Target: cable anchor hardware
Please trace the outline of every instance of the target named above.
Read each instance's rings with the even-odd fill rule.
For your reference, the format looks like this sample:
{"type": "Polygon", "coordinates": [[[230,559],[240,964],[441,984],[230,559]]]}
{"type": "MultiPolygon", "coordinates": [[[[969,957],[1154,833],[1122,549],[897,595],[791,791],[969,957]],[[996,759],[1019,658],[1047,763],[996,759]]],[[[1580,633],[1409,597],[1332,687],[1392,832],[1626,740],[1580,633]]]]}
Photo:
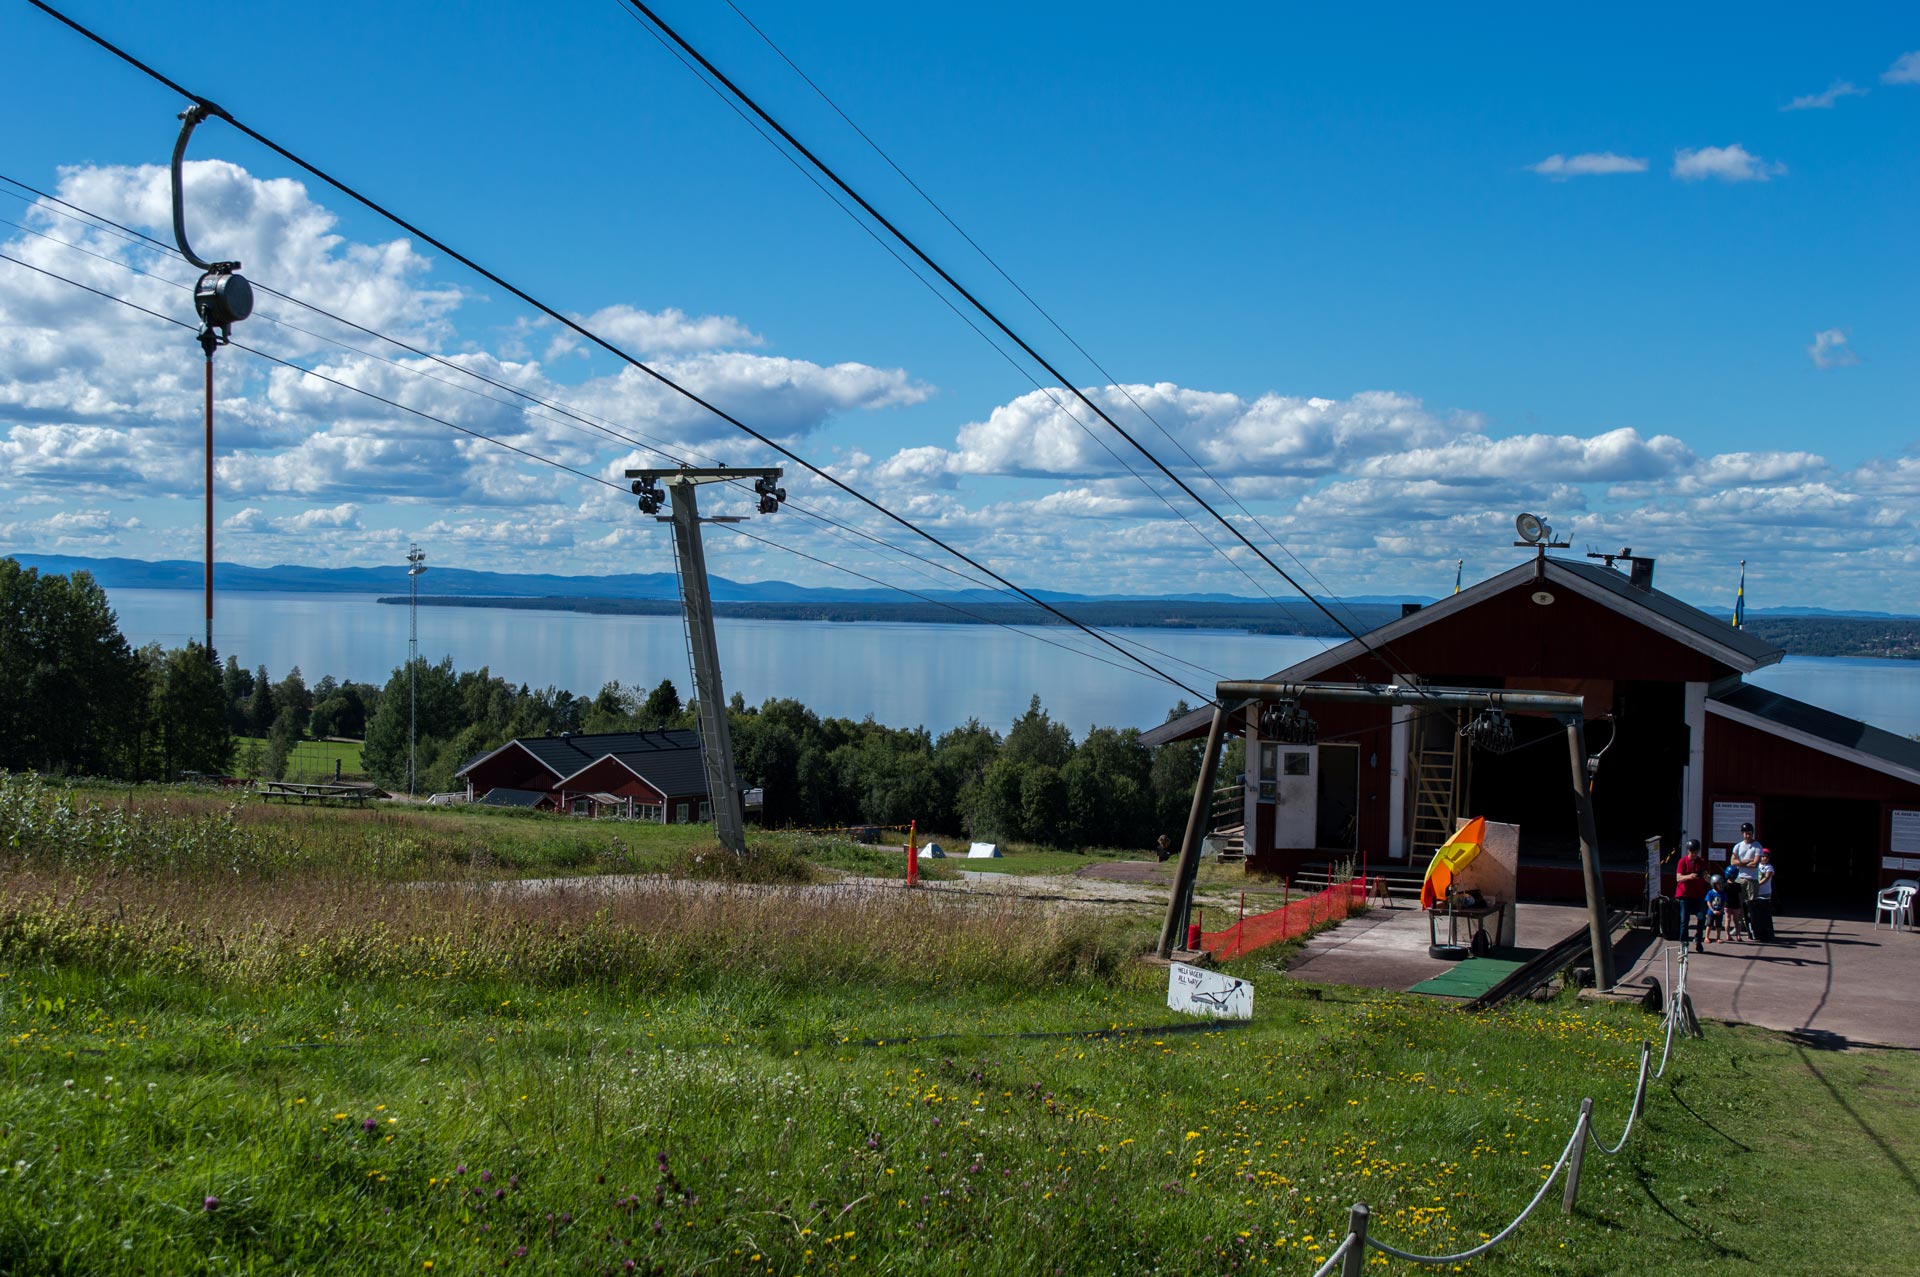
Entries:
{"type": "Polygon", "coordinates": [[[253,308],[253,293],[249,282],[239,273],[240,261],[206,261],[196,254],[190,245],[185,227],[182,167],[188,142],[196,126],[211,114],[225,118],[224,110],[199,100],[180,114],[182,125],[173,150],[170,169],[172,221],[176,244],[184,259],[204,272],[194,286],[194,305],[202,324],[198,339],[209,359],[216,347],[230,343],[232,325],[249,317],[253,308]]]}

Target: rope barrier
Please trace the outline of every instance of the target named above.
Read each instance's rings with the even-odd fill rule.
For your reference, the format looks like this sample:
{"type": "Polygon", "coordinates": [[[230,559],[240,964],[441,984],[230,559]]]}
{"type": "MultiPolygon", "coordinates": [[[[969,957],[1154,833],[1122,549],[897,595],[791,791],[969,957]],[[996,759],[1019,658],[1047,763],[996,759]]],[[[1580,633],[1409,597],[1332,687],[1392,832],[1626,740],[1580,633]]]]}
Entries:
{"type": "Polygon", "coordinates": [[[1655,1079],[1663,1078],[1669,1061],[1675,1029],[1681,1018],[1681,1009],[1686,999],[1687,973],[1687,952],[1683,938],[1679,951],[1678,972],[1677,981],[1671,974],[1672,945],[1668,946],[1665,952],[1669,967],[1669,980],[1664,1045],[1660,1067],[1654,1074],[1655,1079]]]}
{"type": "Polygon", "coordinates": [[[1311,1277],[1326,1277],[1345,1257],[1357,1238],[1357,1234],[1349,1233],[1335,1250],[1331,1252],[1321,1266],[1314,1273],[1311,1277]]]}
{"type": "MultiPolygon", "coordinates": [[[[1369,1212],[1364,1203],[1355,1204],[1347,1237],[1312,1276],[1326,1277],[1357,1243],[1362,1250],[1369,1246],[1391,1257],[1432,1267],[1462,1263],[1490,1252],[1515,1232],[1539,1205],[1563,1170],[1568,1172],[1562,1211],[1570,1214],[1578,1191],[1581,1161],[1588,1146],[1612,1157],[1623,1151],[1644,1108],[1649,1080],[1663,1076],[1670,1060],[1675,1028],[1692,1017],[1687,995],[1687,951],[1683,942],[1679,950],[1676,976],[1671,944],[1663,950],[1669,990],[1665,1012],[1664,1046],[1659,1069],[1651,1072],[1652,1044],[1644,1039],[1633,1101],[1620,1139],[1609,1147],[1594,1134],[1591,1122],[1592,1099],[1584,1099],[1570,1140],[1526,1207],[1505,1227],[1474,1248],[1447,1255],[1423,1255],[1400,1249],[1372,1235],[1367,1223],[1369,1212]]],[[[1358,1272],[1357,1260],[1346,1265],[1344,1272],[1358,1272]]]]}
{"type": "Polygon", "coordinates": [[[1618,1142],[1609,1148],[1593,1134],[1590,1124],[1588,1131],[1589,1146],[1597,1149],[1607,1156],[1617,1155],[1625,1145],[1630,1136],[1641,1109],[1649,1076],[1649,1067],[1651,1060],[1651,1043],[1644,1042],[1635,1095],[1625,1129],[1618,1142]]]}
{"type": "Polygon", "coordinates": [[[1503,1241],[1526,1220],[1545,1197],[1554,1180],[1566,1165],[1577,1145],[1586,1136],[1585,1122],[1579,1122],[1558,1160],[1544,1180],[1533,1198],[1517,1217],[1498,1233],[1474,1248],[1451,1255],[1425,1256],[1399,1249],[1370,1235],[1365,1238],[1366,1244],[1387,1254],[1411,1262],[1436,1266],[1463,1262],[1487,1253],[1503,1241]]]}

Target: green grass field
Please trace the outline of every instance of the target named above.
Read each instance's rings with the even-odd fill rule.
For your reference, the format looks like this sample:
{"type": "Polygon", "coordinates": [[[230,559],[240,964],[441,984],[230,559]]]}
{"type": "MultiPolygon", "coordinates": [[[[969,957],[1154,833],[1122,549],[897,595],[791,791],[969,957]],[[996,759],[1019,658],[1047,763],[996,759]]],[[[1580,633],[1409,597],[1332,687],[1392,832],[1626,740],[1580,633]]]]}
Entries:
{"type": "MultiPolygon", "coordinates": [[[[1358,1199],[1375,1207],[1375,1232],[1415,1250],[1469,1246],[1506,1222],[1537,1186],[1591,1095],[1600,1136],[1617,1138],[1635,1081],[1640,1041],[1659,1023],[1638,1009],[1563,1000],[1475,1018],[1429,1000],[1291,982],[1272,951],[1236,963],[1255,982],[1255,1019],[1246,1027],[1196,1033],[1164,1008],[1165,973],[1136,965],[1156,920],[1023,904],[819,885],[804,890],[677,884],[659,878],[612,894],[590,880],[523,889],[494,875],[510,863],[613,867],[595,825],[274,809],[224,834],[218,809],[169,805],[143,823],[92,820],[88,846],[118,845],[118,861],[81,856],[83,839],[39,797],[0,782],[0,1272],[1221,1273],[1251,1270],[1308,1275],[1358,1199]],[[250,849],[266,854],[278,840],[331,848],[323,869],[271,855],[264,866],[227,859],[250,849]],[[365,866],[438,866],[436,886],[361,872],[365,866]]],[[[1897,1273],[1920,1247],[1920,1056],[1809,1051],[1775,1034],[1709,1024],[1707,1038],[1678,1043],[1672,1068],[1616,1161],[1592,1155],[1571,1217],[1558,1214],[1558,1194],[1502,1249],[1462,1270],[1496,1274],[1897,1273]]],[[[661,864],[694,848],[646,849],[661,864]]]]}
{"type": "MultiPolygon", "coordinates": [[[[343,777],[361,777],[363,773],[362,752],[363,743],[358,741],[302,740],[296,744],[288,759],[287,778],[291,780],[330,777],[334,774],[336,761],[343,777]]],[[[268,746],[267,738],[236,736],[234,740],[236,768],[250,747],[257,746],[263,756],[268,746]]]]}

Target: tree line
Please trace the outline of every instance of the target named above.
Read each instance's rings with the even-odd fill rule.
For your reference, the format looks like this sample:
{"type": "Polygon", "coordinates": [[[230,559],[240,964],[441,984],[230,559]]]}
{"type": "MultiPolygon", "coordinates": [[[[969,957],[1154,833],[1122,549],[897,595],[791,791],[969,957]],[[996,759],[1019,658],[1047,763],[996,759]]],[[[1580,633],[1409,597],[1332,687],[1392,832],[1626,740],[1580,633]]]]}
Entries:
{"type": "MultiPolygon", "coordinates": [[[[763,821],[776,828],[919,823],[925,828],[1058,846],[1151,846],[1157,833],[1182,831],[1199,769],[1200,744],[1187,741],[1148,749],[1135,728],[1093,727],[1077,742],[1067,726],[1052,720],[1037,695],[1003,734],[975,719],[941,734],[819,714],[793,698],[773,698],[751,707],[737,693],[727,707],[737,764],[745,783],[764,789],[763,821]]],[[[557,689],[517,688],[485,670],[456,672],[450,660],[422,662],[414,670],[421,789],[456,790],[458,767],[518,736],[696,728],[697,705],[683,701],[670,679],[647,688],[610,681],[589,699],[557,689]]],[[[363,759],[369,775],[389,785],[404,784],[407,747],[407,677],[403,666],[389,680],[368,723],[363,759]]],[[[1188,712],[1183,701],[1169,717],[1188,712]]]]}
{"type": "MultiPolygon", "coordinates": [[[[189,772],[282,776],[297,744],[306,738],[361,738],[364,773],[387,788],[406,789],[412,719],[417,792],[454,790],[459,767],[515,737],[696,727],[696,710],[667,678],[650,687],[610,682],[592,696],[513,683],[485,669],[458,671],[450,658],[429,662],[395,668],[383,686],[324,676],[310,685],[297,666],[277,679],[263,666],[249,670],[230,655],[222,663],[202,645],[130,647],[102,590],[88,573],[44,574],[0,558],[0,769],[172,781],[189,772]]],[[[793,698],[774,698],[750,707],[736,694],[727,710],[745,783],[765,790],[764,820],[774,826],[821,827],[918,822],[925,828],[1060,846],[1151,846],[1157,833],[1182,830],[1199,766],[1198,743],[1144,747],[1135,728],[1093,727],[1080,739],[1048,715],[1038,695],[1004,732],[974,720],[940,734],[818,714],[793,698]]]]}
{"type": "Polygon", "coordinates": [[[99,775],[141,780],[175,777],[183,770],[219,771],[229,763],[232,743],[217,671],[205,646],[194,642],[169,650],[154,643],[135,650],[123,636],[104,592],[88,573],[42,574],[7,557],[0,560],[0,768],[99,775]]]}

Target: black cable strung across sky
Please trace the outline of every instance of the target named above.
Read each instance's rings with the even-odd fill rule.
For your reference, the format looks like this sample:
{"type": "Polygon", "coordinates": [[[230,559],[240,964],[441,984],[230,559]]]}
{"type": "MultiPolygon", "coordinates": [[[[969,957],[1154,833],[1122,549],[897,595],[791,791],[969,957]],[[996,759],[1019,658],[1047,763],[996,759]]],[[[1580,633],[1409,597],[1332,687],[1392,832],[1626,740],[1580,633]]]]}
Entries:
{"type": "MultiPolygon", "coordinates": [[[[1064,339],[1166,439],[1181,455],[1289,558],[1329,598],[1334,600],[1357,622],[1358,618],[1350,605],[1334,597],[1330,588],[1226,485],[1213,474],[1136,396],[1130,387],[1116,378],[981,244],[870,135],[733,0],[725,0],[729,8],[823,102],[970,247],[1064,339]]],[[[1235,560],[1227,559],[1268,599],[1279,602],[1235,560]]],[[[1189,526],[1213,549],[1214,543],[1189,522],[1189,526]]],[[[1072,417],[1085,431],[1087,427],[1076,416],[1072,417]]],[[[1146,483],[1129,465],[1128,470],[1146,483]]]]}
{"type": "MultiPolygon", "coordinates": [[[[342,325],[503,390],[533,404],[570,417],[605,437],[662,457],[676,465],[685,466],[688,461],[666,450],[662,441],[630,437],[609,424],[583,414],[568,405],[546,399],[425,350],[379,330],[362,325],[290,293],[256,282],[257,290],[296,304],[342,325]]],[[[769,538],[751,537],[761,543],[947,610],[976,622],[993,625],[1131,673],[1139,670],[1010,624],[816,557],[769,538]]],[[[87,226],[96,222],[115,229],[132,246],[154,252],[172,261],[176,250],[156,238],[50,194],[1,172],[0,181],[18,187],[67,211],[59,214],[87,226]]],[[[1011,594],[949,566],[790,500],[785,506],[840,534],[849,534],[949,574],[973,586],[1011,594]]],[[[458,383],[258,311],[255,317],[409,374],[500,404],[505,401],[458,383]]],[[[0,222],[52,243],[141,276],[187,291],[193,287],[1,217],[0,222]]],[[[1121,641],[1216,679],[1225,678],[1223,673],[1130,637],[1121,641]]],[[[713,458],[692,451],[690,455],[717,465],[713,458]]],[[[552,423],[573,428],[566,420],[552,423]]],[[[1175,683],[1190,693],[1194,689],[1175,683]]],[[[65,277],[43,272],[63,281],[65,277]]],[[[745,484],[733,484],[745,491],[745,484]]]]}
{"type": "MultiPolygon", "coordinates": [[[[491,444],[529,459],[628,496],[627,487],[500,439],[309,368],[266,351],[235,341],[229,347],[270,363],[297,372],[491,444]]],[[[1141,673],[1138,669],[993,618],[818,557],[771,539],[745,532],[736,525],[722,525],[749,540],[950,611],[982,624],[996,626],[1130,674],[1141,673]]],[[[198,332],[198,326],[0,251],[0,259],[189,332],[198,332]]],[[[1155,672],[1157,676],[1194,695],[1201,694],[1168,675],[1155,672]]]]}
{"type": "Polygon", "coordinates": [[[199,104],[260,145],[435,248],[563,326],[784,457],[1004,586],[1035,606],[1084,633],[1156,677],[1182,688],[1205,703],[1214,699],[1161,670],[1106,635],[1086,625],[849,484],[671,378],[573,318],[542,301],[340,179],[313,164],[42,0],[27,1],[70,29],[177,94],[199,104]]]}
{"type": "Polygon", "coordinates": [[[959,281],[748,94],[642,0],[624,1],[696,62],[718,83],[767,125],[929,269],[1140,454],[1335,625],[1389,669],[1394,668],[1387,659],[1226,518],[991,309],[959,281]]]}
{"type": "Polygon", "coordinates": [[[621,0],[614,0],[616,7],[659,44],[778,154],[962,323],[1050,402],[1098,447],[1165,506],[1168,511],[1206,544],[1226,565],[1240,574],[1257,593],[1278,604],[1278,598],[1243,564],[1232,557],[1166,495],[1100,437],[1059,393],[1006,350],[945,292],[925,276],[886,239],[783,145],[778,138],[701,72],[697,64],[621,0]]]}

